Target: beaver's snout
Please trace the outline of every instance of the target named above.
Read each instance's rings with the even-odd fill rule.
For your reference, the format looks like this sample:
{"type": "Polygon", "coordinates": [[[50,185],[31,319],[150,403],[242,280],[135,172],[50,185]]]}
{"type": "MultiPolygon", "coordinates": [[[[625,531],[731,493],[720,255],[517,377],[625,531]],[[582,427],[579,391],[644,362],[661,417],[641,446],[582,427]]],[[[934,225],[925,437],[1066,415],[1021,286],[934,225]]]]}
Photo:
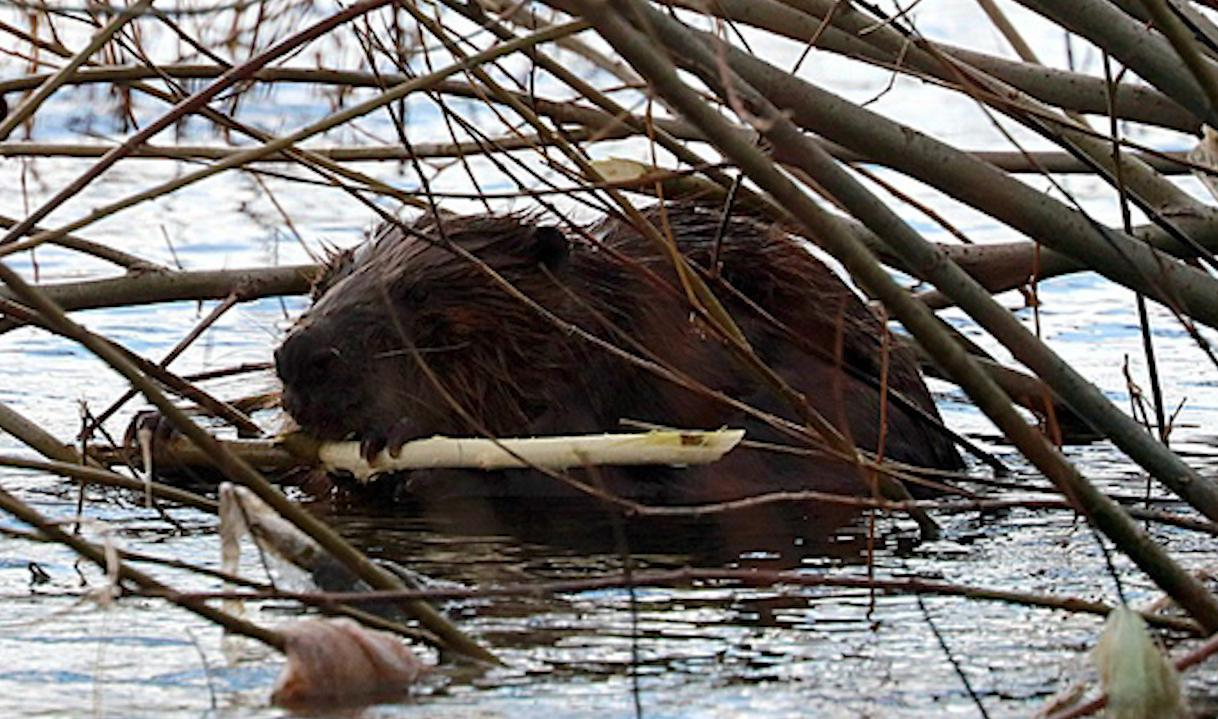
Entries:
{"type": "Polygon", "coordinates": [[[356,390],[359,386],[354,380],[358,374],[343,349],[324,332],[311,328],[299,328],[291,333],[274,354],[276,371],[283,385],[283,407],[303,429],[323,439],[341,439],[358,430],[353,420],[359,414],[353,410],[361,403],[356,390]]]}
{"type": "Polygon", "coordinates": [[[292,385],[316,385],[325,383],[339,370],[343,355],[340,349],[328,343],[319,343],[306,332],[296,332],[289,336],[281,347],[275,351],[274,356],[277,374],[286,387],[292,385]]]}

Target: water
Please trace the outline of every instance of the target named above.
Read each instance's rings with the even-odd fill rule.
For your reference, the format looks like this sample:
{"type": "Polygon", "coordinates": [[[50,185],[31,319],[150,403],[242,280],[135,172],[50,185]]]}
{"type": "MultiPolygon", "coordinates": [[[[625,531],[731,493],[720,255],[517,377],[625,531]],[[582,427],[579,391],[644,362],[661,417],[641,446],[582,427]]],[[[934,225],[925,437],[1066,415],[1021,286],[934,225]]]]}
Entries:
{"type": "MultiPolygon", "coordinates": [[[[634,712],[630,671],[636,651],[640,700],[647,716],[976,716],[978,712],[930,623],[992,716],[1026,716],[1080,675],[1101,623],[1099,618],[955,598],[891,596],[828,588],[755,589],[705,585],[638,589],[636,627],[625,590],[603,590],[449,603],[446,608],[462,628],[494,648],[508,666],[475,676],[440,672],[407,701],[376,706],[361,717],[629,716],[634,712]]],[[[56,546],[5,538],[0,546],[0,714],[7,716],[275,717],[287,714],[266,704],[281,658],[253,646],[229,647],[214,628],[159,601],[130,598],[104,607],[84,596],[103,582],[99,573],[56,546]],[[46,572],[49,582],[32,583],[31,562],[46,572]]],[[[879,521],[875,572],[880,577],[907,577],[1114,601],[1115,594],[1093,535],[1067,512],[1015,509],[993,515],[943,514],[944,540],[918,544],[913,523],[899,517],[879,521]]],[[[357,507],[312,506],[372,555],[394,559],[438,580],[478,585],[556,581],[619,571],[623,562],[600,518],[572,517],[543,530],[510,532],[468,516],[443,524],[357,507]]],[[[158,262],[199,269],[308,261],[263,190],[248,177],[229,174],[104,220],[82,234],[158,262]]],[[[1053,280],[1041,286],[1043,337],[1122,406],[1129,404],[1122,363],[1146,386],[1132,297],[1092,275],[1053,280]]],[[[98,411],[122,392],[125,384],[77,346],[32,330],[0,336],[0,399],[64,439],[76,434],[80,402],[98,411]]],[[[829,529],[796,537],[756,531],[737,533],[734,542],[684,553],[662,546],[636,546],[633,560],[642,568],[697,566],[799,568],[816,575],[864,576],[865,525],[825,523],[829,529]]],[[[965,148],[1007,149],[987,119],[969,101],[902,78],[886,93],[889,75],[831,56],[813,54],[803,72],[857,102],[880,96],[873,107],[965,148]]],[[[90,532],[104,532],[123,547],[215,566],[220,561],[213,518],[190,510],[170,509],[171,525],[127,494],[91,490],[85,511],[90,532]]],[[[1214,474],[1213,428],[1218,404],[1212,369],[1163,310],[1151,311],[1169,406],[1184,401],[1172,440],[1204,473],[1214,474]]],[[[266,360],[302,300],[250,302],[228,314],[173,366],[181,373],[266,360]]],[[[373,219],[368,209],[333,191],[268,178],[265,183],[310,247],[354,244],[373,219]]],[[[211,308],[212,302],[79,312],[85,325],[148,357],[159,358],[211,308]]],[[[0,164],[0,213],[19,215],[87,168],[89,161],[43,159],[0,164]]],[[[926,0],[915,15],[924,33],[984,50],[1006,52],[971,1],[926,0]]],[[[50,226],[183,171],[176,165],[138,160],[120,164],[47,221],[50,226]]],[[[106,136],[118,136],[104,112],[105,94],[78,90],[53,97],[35,132],[40,141],[76,142],[84,118],[106,136]]],[[[288,87],[245,104],[243,118],[270,128],[291,127],[325,114],[328,104],[299,88],[288,87]]],[[[1067,449],[1088,478],[1124,495],[1142,492],[1144,475],[1105,443],[1067,449]]],[[[0,483],[43,513],[64,519],[74,512],[77,493],[55,477],[2,470],[0,483]]],[[[903,190],[943,212],[976,240],[1012,240],[1012,232],[912,181],[885,174],[903,190]]],[[[36,276],[46,282],[105,276],[112,268],[46,246],[37,251],[36,276]]],[[[949,384],[933,384],[949,426],[992,440],[994,429],[949,384]]],[[[1211,567],[1212,539],[1153,526],[1152,531],[1186,567],[1211,567]]],[[[1119,219],[1111,194],[1090,179],[1066,178],[1064,184],[1099,220],[1119,219]]],[[[1060,35],[1014,11],[1043,59],[1061,65],[1065,45],[1060,35]]],[[[444,141],[447,136],[432,107],[412,104],[411,141],[444,141]]],[[[275,384],[268,374],[211,384],[222,397],[252,394],[275,384]]],[[[1135,604],[1157,597],[1154,587],[1117,556],[1128,596],[1135,604]]],[[[415,187],[412,170],[385,162],[360,168],[400,187],[415,187]]],[[[1214,696],[1212,662],[1189,672],[1189,687],[1198,697],[1214,696]]],[[[991,443],[989,448],[1018,469],[1029,487],[1044,487],[1009,446],[991,443]]],[[[1188,147],[1188,137],[1144,130],[1136,138],[1168,150],[1188,147]]],[[[474,163],[487,191],[507,191],[513,186],[485,161],[474,163]]],[[[282,603],[252,608],[252,619],[272,625],[293,618],[282,603]]],[[[449,168],[434,181],[440,191],[470,190],[459,168],[449,168]]],[[[897,208],[930,239],[947,240],[946,233],[909,208],[897,208]]],[[[163,571],[164,580],[182,588],[217,588],[183,572],[163,571]]],[[[789,66],[802,48],[771,40],[766,53],[789,66]]],[[[388,141],[395,137],[383,116],[363,120],[361,128],[388,141]]],[[[633,142],[595,145],[597,157],[639,153],[633,142]]],[[[962,315],[951,310],[944,315],[976,339],[962,315]]],[[[1015,128],[1016,136],[1034,150],[1044,143],[1015,128]]],[[[1079,60],[1094,70],[1096,53],[1080,48],[1079,60]]],[[[0,72],[9,77],[23,70],[3,57],[0,72]]],[[[136,115],[146,122],[159,108],[142,103],[136,115]]],[[[0,436],[0,451],[21,451],[13,440],[0,436]]],[[[245,569],[260,577],[258,562],[246,552],[245,569]]],[[[15,264],[32,277],[36,268],[25,257],[15,264]]],[[[126,411],[109,428],[121,432],[126,411]]]]}

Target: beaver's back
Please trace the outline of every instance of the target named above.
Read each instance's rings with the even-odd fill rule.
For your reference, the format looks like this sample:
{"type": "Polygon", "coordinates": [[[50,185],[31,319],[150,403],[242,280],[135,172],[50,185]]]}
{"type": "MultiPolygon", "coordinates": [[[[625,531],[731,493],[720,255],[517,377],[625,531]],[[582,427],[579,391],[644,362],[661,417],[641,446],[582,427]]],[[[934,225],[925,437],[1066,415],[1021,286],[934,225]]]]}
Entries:
{"type": "MultiPolygon", "coordinates": [[[[722,229],[720,212],[700,206],[671,204],[646,213],[652,224],[671,235],[681,253],[694,264],[744,333],[757,355],[804,396],[816,410],[852,437],[863,449],[876,450],[879,431],[879,378],[887,352],[887,388],[938,421],[939,415],[917,366],[915,355],[902,341],[891,337],[877,317],[834,272],[812,254],[806,242],[757,217],[736,216],[722,229]],[[718,256],[718,278],[710,274],[712,258],[718,256]]],[[[656,303],[648,290],[637,284],[637,273],[621,279],[616,300],[609,296],[604,303],[639,306],[624,290],[643,298],[646,310],[634,315],[636,335],[656,340],[648,346],[687,371],[698,372],[698,363],[712,361],[693,352],[690,343],[714,345],[717,361],[731,363],[737,397],[779,415],[794,419],[792,407],[760,384],[692,319],[680,300],[656,303]]],[[[890,402],[884,456],[919,466],[954,469],[963,464],[951,440],[896,401],[890,402]]],[[[678,286],[668,258],[648,240],[622,221],[608,220],[592,232],[608,248],[638,262],[678,286]]],[[[582,273],[601,277],[610,276],[616,262],[597,250],[583,257],[573,252],[573,264],[585,263],[582,273]]],[[[752,434],[778,437],[760,425],[752,434]]]]}

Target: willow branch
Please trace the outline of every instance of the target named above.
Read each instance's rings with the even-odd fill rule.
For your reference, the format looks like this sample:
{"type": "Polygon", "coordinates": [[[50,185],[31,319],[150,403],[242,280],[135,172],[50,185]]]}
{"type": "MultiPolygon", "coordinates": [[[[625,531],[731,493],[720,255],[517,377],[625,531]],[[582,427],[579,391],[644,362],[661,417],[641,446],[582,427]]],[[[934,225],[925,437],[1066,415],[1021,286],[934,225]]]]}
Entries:
{"type": "MultiPolygon", "coordinates": [[[[1202,271],[1186,265],[1122,233],[1102,225],[961,150],[860,107],[730,46],[721,49],[730,68],[774,103],[783,107],[796,124],[854,151],[886,158],[892,167],[1018,229],[1039,242],[1091,267],[1111,280],[1172,306],[1212,327],[1218,327],[1218,282],[1202,271]]],[[[1218,222],[1198,219],[1190,224],[1184,216],[1178,218],[1181,227],[1198,231],[1193,237],[1208,246],[1218,247],[1218,222]]],[[[706,46],[717,41],[711,36],[688,28],[706,46]]]]}
{"type": "MultiPolygon", "coordinates": [[[[998,57],[942,43],[933,43],[938,51],[969,64],[1040,101],[1063,109],[1085,113],[1107,115],[1109,111],[1106,88],[1103,78],[998,57]]],[[[870,45],[871,51],[860,51],[854,56],[897,71],[910,72],[913,67],[897,61],[911,40],[886,23],[877,23],[875,18],[849,5],[832,16],[832,25],[842,36],[825,33],[824,48],[835,52],[850,53],[841,36],[858,39],[870,45]]],[[[1118,99],[1117,113],[1120,118],[1166,127],[1193,134],[1199,134],[1199,120],[1169,97],[1150,87],[1129,88],[1130,95],[1118,99]]],[[[835,8],[835,0],[780,0],[786,5],[816,18],[819,23],[835,8]]]]}
{"type": "MultiPolygon", "coordinates": [[[[131,306],[175,301],[223,299],[233,294],[241,301],[268,297],[303,294],[309,291],[312,280],[320,269],[316,264],[277,267],[222,270],[145,272],[104,279],[38,285],[41,292],[66,311],[122,306],[131,306]]],[[[0,298],[17,300],[12,290],[0,289],[0,298]]]]}
{"type": "Polygon", "coordinates": [[[1166,4],[1166,0],[1141,0],[1142,4],[1153,18],[1156,28],[1165,35],[1202,90],[1211,112],[1218,110],[1218,68],[1198,50],[1198,44],[1192,34],[1183,24],[1166,4]]]}
{"type": "Polygon", "coordinates": [[[101,485],[123,489],[142,494],[149,491],[155,497],[173,502],[212,514],[216,513],[218,506],[216,502],[191,492],[157,482],[145,482],[137,479],[133,479],[105,469],[60,461],[43,461],[8,455],[0,455],[0,466],[57,474],[79,484],[101,485]]]}
{"type": "MultiPolygon", "coordinates": [[[[1114,158],[1108,140],[1073,122],[1055,108],[1046,105],[940,49],[938,45],[917,36],[904,36],[889,26],[869,23],[870,30],[859,29],[859,36],[848,36],[853,51],[891,64],[894,69],[913,70],[955,87],[1040,134],[1086,156],[1094,165],[1106,169],[1107,179],[1114,176],[1116,163],[1120,163],[1123,182],[1134,197],[1149,207],[1162,212],[1186,209],[1204,216],[1210,210],[1132,157],[1114,158]]],[[[712,6],[723,15],[787,37],[801,39],[811,36],[822,24],[821,20],[771,0],[719,0],[712,6]]],[[[858,18],[850,14],[834,15],[835,21],[846,23],[852,17],[857,26],[858,18]]]]}
{"type": "MultiPolygon", "coordinates": [[[[53,240],[53,244],[93,256],[131,271],[153,271],[167,269],[162,266],[153,262],[108,246],[101,243],[78,237],[67,233],[53,240]]],[[[17,224],[18,220],[4,216],[0,216],[0,228],[8,228],[17,224]]],[[[30,232],[41,232],[43,228],[33,227],[30,232]]],[[[8,143],[0,143],[1,148],[8,143]]]]}
{"type": "Polygon", "coordinates": [[[1143,24],[1127,15],[1107,0],[1073,0],[1066,2],[1051,0],[1017,0],[1021,4],[1103,48],[1145,80],[1161,90],[1210,126],[1218,126],[1218,106],[1210,105],[1205,91],[1170,44],[1143,24]]]}

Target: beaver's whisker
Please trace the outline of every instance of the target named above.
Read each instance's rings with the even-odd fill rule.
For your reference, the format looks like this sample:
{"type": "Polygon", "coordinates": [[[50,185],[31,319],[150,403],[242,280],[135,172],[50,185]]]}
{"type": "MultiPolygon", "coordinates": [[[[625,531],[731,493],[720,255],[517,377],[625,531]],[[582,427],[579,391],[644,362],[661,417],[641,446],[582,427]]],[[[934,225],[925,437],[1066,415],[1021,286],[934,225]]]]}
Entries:
{"type": "MultiPolygon", "coordinates": [[[[430,354],[468,349],[470,345],[469,341],[457,344],[433,347],[421,347],[415,349],[419,354],[430,354]]],[[[371,356],[376,359],[379,359],[409,355],[412,351],[404,349],[389,350],[377,353],[371,356]]]]}

